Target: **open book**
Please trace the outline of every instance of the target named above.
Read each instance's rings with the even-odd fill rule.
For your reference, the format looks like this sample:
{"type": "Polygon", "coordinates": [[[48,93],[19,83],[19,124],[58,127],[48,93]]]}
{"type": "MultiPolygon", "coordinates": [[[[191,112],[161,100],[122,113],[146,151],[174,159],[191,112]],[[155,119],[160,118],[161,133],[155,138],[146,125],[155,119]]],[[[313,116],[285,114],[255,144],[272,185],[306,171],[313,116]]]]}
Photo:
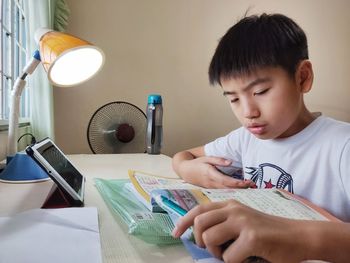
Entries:
{"type": "Polygon", "coordinates": [[[153,212],[164,212],[164,208],[156,202],[156,196],[162,196],[180,206],[184,210],[188,211],[195,206],[202,203],[209,202],[223,201],[233,199],[262,212],[269,214],[293,219],[316,220],[338,220],[328,212],[306,200],[281,189],[205,189],[185,182],[181,179],[170,179],[165,177],[157,176],[138,171],[129,170],[129,176],[132,184],[129,187],[138,199],[153,212]]]}
{"type": "Polygon", "coordinates": [[[339,220],[323,209],[314,205],[308,201],[281,189],[158,189],[151,192],[152,200],[157,201],[160,206],[168,212],[172,210],[176,213],[176,207],[178,206],[184,210],[188,211],[197,205],[208,202],[226,201],[232,199],[267,214],[293,219],[306,220],[326,220],[337,221],[339,220]],[[167,205],[165,209],[163,204],[159,200],[159,196],[167,201],[170,200],[171,206],[167,205]]]}
{"type": "MultiPolygon", "coordinates": [[[[184,214],[192,208],[199,204],[207,202],[223,201],[233,199],[262,212],[269,214],[293,219],[310,220],[321,220],[340,221],[326,211],[308,201],[281,189],[206,189],[186,183],[180,179],[171,179],[130,170],[129,175],[131,182],[129,186],[136,198],[145,204],[151,211],[158,212],[167,212],[174,223],[184,214]]],[[[181,238],[183,243],[195,262],[198,263],[222,263],[222,261],[214,257],[205,249],[199,247],[194,244],[192,238],[191,229],[188,229],[181,238]]],[[[265,262],[264,260],[257,258],[252,258],[245,262],[265,262]]]]}

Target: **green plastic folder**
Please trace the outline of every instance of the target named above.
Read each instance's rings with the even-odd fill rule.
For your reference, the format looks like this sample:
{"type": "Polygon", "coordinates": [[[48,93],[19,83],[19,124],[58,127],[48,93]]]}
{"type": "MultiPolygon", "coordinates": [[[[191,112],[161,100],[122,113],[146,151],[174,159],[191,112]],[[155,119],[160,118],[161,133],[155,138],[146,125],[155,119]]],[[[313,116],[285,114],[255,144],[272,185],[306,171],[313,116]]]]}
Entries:
{"type": "Polygon", "coordinates": [[[168,214],[160,213],[153,213],[146,208],[142,203],[135,198],[132,198],[133,194],[125,185],[131,182],[127,179],[116,179],[108,180],[96,178],[94,180],[97,188],[113,215],[119,217],[128,227],[129,233],[143,240],[148,243],[160,245],[164,245],[181,243],[181,239],[176,239],[172,237],[171,232],[174,226],[168,214]]]}

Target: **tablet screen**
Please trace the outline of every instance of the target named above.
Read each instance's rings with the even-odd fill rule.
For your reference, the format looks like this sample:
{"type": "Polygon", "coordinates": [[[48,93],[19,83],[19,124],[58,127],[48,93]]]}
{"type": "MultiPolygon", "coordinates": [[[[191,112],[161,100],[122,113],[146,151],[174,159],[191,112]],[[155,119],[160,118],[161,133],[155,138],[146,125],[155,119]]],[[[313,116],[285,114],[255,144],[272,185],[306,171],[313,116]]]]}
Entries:
{"type": "Polygon", "coordinates": [[[60,151],[51,143],[48,143],[36,149],[42,156],[62,177],[80,196],[81,194],[83,177],[78,170],[75,169],[72,165],[60,151]]]}

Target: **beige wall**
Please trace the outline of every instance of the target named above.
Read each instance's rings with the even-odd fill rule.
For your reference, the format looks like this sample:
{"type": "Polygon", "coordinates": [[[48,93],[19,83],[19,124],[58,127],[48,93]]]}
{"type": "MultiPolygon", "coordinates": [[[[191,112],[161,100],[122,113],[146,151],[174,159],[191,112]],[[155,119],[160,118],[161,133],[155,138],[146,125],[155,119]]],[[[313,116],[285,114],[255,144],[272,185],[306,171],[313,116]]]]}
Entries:
{"type": "Polygon", "coordinates": [[[284,1],[186,0],[66,0],[71,10],[71,16],[68,32],[89,40],[102,48],[107,56],[104,68],[95,78],[80,86],[72,88],[54,88],[56,141],[66,153],[91,153],[86,138],[87,125],[91,116],[97,108],[108,102],[122,100],[133,103],[143,109],[146,105],[147,95],[154,92],[162,94],[164,105],[164,153],[170,155],[180,150],[203,144],[239,126],[221,92],[220,87],[210,87],[208,83],[207,72],[209,62],[219,39],[234,22],[250,7],[250,14],[264,12],[281,12],[293,18],[305,29],[309,39],[310,56],[313,63],[316,77],[312,92],[305,97],[311,110],[321,111],[330,116],[350,122],[350,91],[349,87],[350,77],[349,71],[350,65],[350,18],[348,14],[350,7],[350,1],[302,0],[284,1]]]}

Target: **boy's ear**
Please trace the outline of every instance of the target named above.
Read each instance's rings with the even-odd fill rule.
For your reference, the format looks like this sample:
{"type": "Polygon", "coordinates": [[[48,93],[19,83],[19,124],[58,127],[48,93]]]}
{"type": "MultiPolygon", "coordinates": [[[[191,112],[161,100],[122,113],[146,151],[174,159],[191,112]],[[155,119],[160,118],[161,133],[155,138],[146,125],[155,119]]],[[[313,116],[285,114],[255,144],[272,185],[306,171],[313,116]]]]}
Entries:
{"type": "Polygon", "coordinates": [[[301,92],[306,93],[310,91],[312,87],[313,79],[313,74],[312,63],[308,60],[304,60],[300,62],[296,71],[296,82],[301,92]]]}

